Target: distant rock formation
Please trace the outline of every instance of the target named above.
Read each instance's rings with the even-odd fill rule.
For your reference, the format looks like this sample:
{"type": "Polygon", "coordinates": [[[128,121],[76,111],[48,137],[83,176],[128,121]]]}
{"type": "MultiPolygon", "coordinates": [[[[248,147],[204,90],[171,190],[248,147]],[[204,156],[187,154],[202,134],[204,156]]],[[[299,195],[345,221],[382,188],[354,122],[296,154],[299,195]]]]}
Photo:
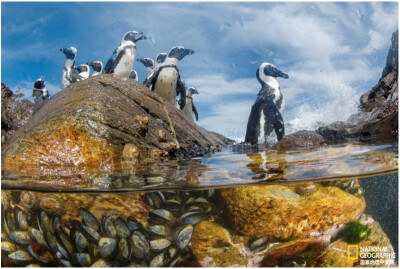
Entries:
{"type": "Polygon", "coordinates": [[[26,99],[20,100],[14,100],[23,96],[23,93],[15,94],[7,87],[1,82],[1,126],[2,144],[22,126],[26,124],[31,115],[33,114],[35,105],[30,101],[26,99]]]}
{"type": "Polygon", "coordinates": [[[358,137],[361,139],[372,139],[381,141],[394,140],[398,140],[398,30],[392,34],[392,42],[388,53],[386,65],[382,73],[382,76],[377,84],[370,90],[363,94],[360,98],[360,111],[356,114],[352,115],[346,122],[336,122],[324,127],[320,127],[317,131],[329,143],[336,143],[348,138],[358,137]]]}

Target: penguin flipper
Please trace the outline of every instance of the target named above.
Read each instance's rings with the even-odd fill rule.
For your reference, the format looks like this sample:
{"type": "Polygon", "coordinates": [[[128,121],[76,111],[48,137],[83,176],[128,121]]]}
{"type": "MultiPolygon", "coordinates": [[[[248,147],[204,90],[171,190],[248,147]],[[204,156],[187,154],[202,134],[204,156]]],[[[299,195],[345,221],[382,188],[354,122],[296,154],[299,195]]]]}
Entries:
{"type": "Polygon", "coordinates": [[[120,51],[117,49],[119,48],[115,49],[112,55],[107,62],[103,70],[103,73],[107,74],[110,73],[114,73],[115,64],[118,51],[120,51]]]}
{"type": "Polygon", "coordinates": [[[245,141],[246,143],[257,144],[258,142],[258,138],[260,134],[260,118],[262,107],[263,109],[262,103],[260,98],[257,98],[256,102],[253,105],[249,116],[246,133],[245,137],[245,141]]]}
{"type": "Polygon", "coordinates": [[[181,80],[179,76],[178,80],[177,87],[176,91],[177,95],[180,94],[179,106],[181,110],[185,107],[186,103],[186,87],[185,85],[181,80]]]}
{"type": "Polygon", "coordinates": [[[198,120],[199,116],[198,118],[198,113],[196,107],[195,108],[193,101],[192,104],[192,111],[194,114],[197,122],[198,120]]]}

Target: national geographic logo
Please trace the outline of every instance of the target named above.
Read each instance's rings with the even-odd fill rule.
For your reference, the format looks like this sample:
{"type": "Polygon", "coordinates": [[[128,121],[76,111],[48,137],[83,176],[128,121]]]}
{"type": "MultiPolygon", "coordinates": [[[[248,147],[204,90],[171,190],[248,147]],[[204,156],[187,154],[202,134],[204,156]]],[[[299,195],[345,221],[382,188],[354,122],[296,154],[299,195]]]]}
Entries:
{"type": "Polygon", "coordinates": [[[382,247],[372,246],[360,247],[357,245],[348,245],[348,260],[355,260],[360,259],[360,266],[373,265],[371,266],[393,265],[396,255],[393,251],[393,247],[382,247]]]}
{"type": "Polygon", "coordinates": [[[348,245],[348,259],[358,259],[358,245],[348,245]]]}

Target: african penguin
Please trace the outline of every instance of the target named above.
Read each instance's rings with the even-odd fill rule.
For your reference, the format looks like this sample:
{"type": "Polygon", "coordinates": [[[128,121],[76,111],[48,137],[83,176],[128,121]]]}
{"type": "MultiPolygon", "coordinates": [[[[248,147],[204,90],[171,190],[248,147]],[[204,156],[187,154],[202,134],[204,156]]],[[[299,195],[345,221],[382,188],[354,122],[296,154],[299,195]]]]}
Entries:
{"type": "Polygon", "coordinates": [[[75,61],[75,60],[77,53],[77,49],[74,47],[71,47],[67,48],[63,48],[59,50],[64,53],[66,57],[66,61],[63,70],[62,82],[63,88],[67,88],[70,84],[80,80],[79,76],[75,71],[73,68],[75,61]]]}
{"type": "Polygon", "coordinates": [[[143,63],[146,68],[148,73],[146,78],[143,82],[143,85],[150,88],[151,85],[148,83],[150,80],[150,79],[154,72],[153,67],[154,69],[154,63],[153,59],[149,58],[141,58],[136,60],[142,63],[143,63]]]}
{"type": "Polygon", "coordinates": [[[174,106],[176,101],[176,96],[180,95],[179,106],[181,110],[185,105],[186,99],[186,90],[184,85],[180,78],[178,66],[179,62],[187,55],[190,55],[194,53],[194,51],[190,49],[186,49],[180,45],[176,47],[172,48],[164,62],[158,65],[150,81],[151,89],[164,98],[174,106]]]}
{"type": "Polygon", "coordinates": [[[165,53],[161,53],[157,55],[156,60],[156,64],[158,65],[164,62],[168,55],[165,53]]]}
{"type": "Polygon", "coordinates": [[[93,69],[92,77],[93,76],[95,76],[101,74],[103,70],[103,65],[101,61],[96,61],[92,62],[88,62],[87,65],[92,67],[93,69]]]}
{"type": "Polygon", "coordinates": [[[137,81],[139,81],[138,75],[136,71],[134,70],[132,70],[129,76],[129,78],[133,79],[137,81]]]}
{"type": "Polygon", "coordinates": [[[122,78],[128,78],[130,75],[134,65],[134,61],[136,52],[136,42],[143,39],[143,40],[147,38],[143,33],[139,33],[135,31],[128,31],[122,39],[120,46],[116,48],[113,54],[106,64],[104,68],[104,73],[112,73],[122,78]]]}
{"type": "Polygon", "coordinates": [[[35,81],[32,95],[34,100],[35,100],[39,99],[42,95],[43,93],[43,89],[45,89],[45,85],[43,77],[41,77],[35,81]]]}
{"type": "Polygon", "coordinates": [[[280,77],[287,79],[290,77],[281,71],[275,66],[269,63],[262,63],[257,70],[256,75],[258,80],[262,86],[252,107],[247,126],[245,141],[252,144],[262,144],[267,142],[267,139],[274,135],[274,130],[277,137],[278,141],[284,137],[285,133],[283,117],[285,106],[285,102],[281,93],[278,81],[275,78],[280,77]]]}
{"type": "Polygon", "coordinates": [[[78,66],[73,66],[75,67],[73,68],[79,72],[79,76],[81,80],[84,80],[88,78],[90,74],[90,69],[88,65],[86,64],[82,64],[78,66]]]}
{"type": "Polygon", "coordinates": [[[191,87],[187,90],[186,95],[186,103],[183,109],[182,108],[182,113],[189,119],[193,121],[194,121],[193,117],[193,113],[196,119],[197,122],[198,120],[198,113],[196,107],[194,106],[192,94],[199,94],[197,90],[193,87],[191,87]]]}

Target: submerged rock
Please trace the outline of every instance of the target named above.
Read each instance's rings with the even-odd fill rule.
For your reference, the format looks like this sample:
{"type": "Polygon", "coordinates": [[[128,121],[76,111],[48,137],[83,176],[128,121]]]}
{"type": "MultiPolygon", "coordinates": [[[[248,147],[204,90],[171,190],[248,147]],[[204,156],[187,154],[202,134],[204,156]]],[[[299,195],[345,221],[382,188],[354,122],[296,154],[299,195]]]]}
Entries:
{"type": "Polygon", "coordinates": [[[274,185],[269,186],[247,187],[240,187],[221,190],[220,193],[229,220],[228,221],[238,233],[245,235],[251,235],[264,236],[279,240],[284,240],[291,237],[300,238],[308,238],[312,232],[322,233],[334,227],[354,220],[361,215],[365,208],[365,201],[363,197],[357,197],[341,190],[335,187],[323,187],[318,184],[318,190],[306,196],[296,193],[296,187],[292,186],[274,185]]]}
{"type": "Polygon", "coordinates": [[[133,155],[132,150],[125,150],[127,157],[137,156],[141,159],[166,156],[172,157],[179,156],[189,157],[203,154],[210,151],[212,146],[226,146],[226,140],[222,141],[221,137],[207,131],[188,120],[182,113],[159,96],[140,84],[132,80],[122,80],[106,74],[93,77],[71,85],[62,91],[56,94],[36,113],[32,117],[26,125],[18,131],[2,149],[2,156],[5,164],[42,164],[76,166],[87,165],[96,167],[115,164],[121,159],[123,151],[125,145],[130,144],[131,149],[135,146],[138,150],[133,155]],[[160,132],[166,133],[164,140],[174,147],[160,143],[160,132]]]}

